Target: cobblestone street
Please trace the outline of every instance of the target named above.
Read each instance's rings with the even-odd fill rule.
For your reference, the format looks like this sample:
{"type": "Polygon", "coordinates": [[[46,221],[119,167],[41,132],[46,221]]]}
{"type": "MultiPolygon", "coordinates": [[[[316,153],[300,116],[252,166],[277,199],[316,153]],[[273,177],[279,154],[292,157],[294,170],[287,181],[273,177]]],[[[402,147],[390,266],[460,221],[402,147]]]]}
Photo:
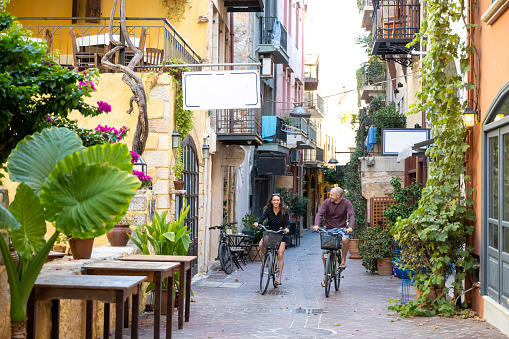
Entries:
{"type": "MultiPolygon", "coordinates": [[[[251,263],[227,276],[220,270],[213,270],[210,274],[196,277],[193,283],[194,301],[191,305],[190,322],[184,324],[184,329],[178,330],[175,314],[173,338],[272,338],[291,337],[296,338],[343,337],[380,338],[505,338],[506,336],[486,322],[481,322],[470,319],[460,320],[442,317],[401,319],[393,312],[387,311],[388,301],[391,297],[401,298],[401,281],[394,277],[384,277],[367,273],[359,260],[348,260],[339,291],[335,293],[333,287],[329,298],[325,298],[324,291],[320,284],[323,270],[320,254],[319,237],[317,233],[305,232],[301,241],[301,246],[286,250],[282,285],[275,290],[270,283],[268,293],[262,296],[258,292],[260,262],[251,263]]],[[[152,315],[146,316],[141,315],[140,338],[152,338],[152,315]]]]}

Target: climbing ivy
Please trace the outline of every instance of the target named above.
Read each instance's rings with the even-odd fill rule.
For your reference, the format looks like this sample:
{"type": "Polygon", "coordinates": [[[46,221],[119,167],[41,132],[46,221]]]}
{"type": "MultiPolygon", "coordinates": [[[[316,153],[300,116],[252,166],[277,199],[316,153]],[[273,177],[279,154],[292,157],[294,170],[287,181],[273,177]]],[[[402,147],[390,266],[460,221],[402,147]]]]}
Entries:
{"type": "Polygon", "coordinates": [[[465,245],[467,236],[473,232],[473,227],[469,224],[476,219],[472,208],[471,189],[466,190],[466,196],[462,193],[461,182],[470,180],[465,174],[465,152],[469,146],[465,141],[466,130],[462,125],[462,111],[465,104],[459,101],[457,91],[472,89],[474,85],[462,82],[462,75],[469,71],[468,53],[473,52],[473,46],[467,47],[451,29],[451,24],[461,19],[463,4],[450,0],[427,0],[427,14],[420,31],[414,42],[422,39],[422,44],[427,46],[427,55],[423,58],[420,72],[422,76],[421,90],[417,94],[418,102],[410,113],[425,112],[437,145],[429,148],[426,153],[430,157],[429,177],[416,210],[406,219],[398,219],[393,229],[395,240],[405,246],[401,252],[402,260],[406,261],[408,268],[414,271],[415,285],[422,293],[418,300],[414,300],[402,305],[396,304],[389,307],[404,316],[421,315],[429,316],[437,314],[452,315],[455,310],[455,301],[446,299],[445,276],[456,271],[454,286],[455,296],[460,295],[465,272],[474,266],[470,253],[472,248],[465,245]],[[451,74],[445,70],[449,63],[456,59],[460,61],[460,74],[451,74]],[[434,301],[427,297],[433,289],[438,295],[434,301]],[[427,307],[421,307],[422,303],[427,303],[427,307]]]}

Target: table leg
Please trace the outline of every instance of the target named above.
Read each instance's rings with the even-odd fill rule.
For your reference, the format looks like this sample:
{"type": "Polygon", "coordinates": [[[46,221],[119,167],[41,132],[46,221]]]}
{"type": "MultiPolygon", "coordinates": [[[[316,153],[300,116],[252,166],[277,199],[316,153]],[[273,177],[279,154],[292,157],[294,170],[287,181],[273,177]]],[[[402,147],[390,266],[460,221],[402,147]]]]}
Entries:
{"type": "Polygon", "coordinates": [[[173,293],[175,288],[174,285],[174,280],[173,275],[169,277],[168,278],[167,300],[167,307],[166,328],[166,337],[167,339],[171,339],[172,333],[172,316],[174,309],[173,293]]]}
{"type": "Polygon", "coordinates": [[[104,306],[104,328],[103,337],[105,338],[109,338],[110,326],[110,305],[109,303],[105,303],[104,306]]]}
{"type": "Polygon", "coordinates": [[[86,339],[92,339],[92,334],[93,316],[93,301],[91,300],[87,300],[86,303],[86,339]]]}
{"type": "Polygon", "coordinates": [[[191,289],[191,267],[192,267],[191,263],[189,263],[189,267],[187,271],[186,278],[186,291],[185,310],[185,321],[189,323],[190,311],[191,289]]]}
{"type": "Polygon", "coordinates": [[[60,300],[58,299],[52,299],[51,302],[51,312],[52,320],[51,333],[51,337],[54,339],[58,339],[59,337],[59,328],[60,308],[60,300]]]}
{"type": "MultiPolygon", "coordinates": [[[[132,315],[131,334],[131,338],[134,339],[138,339],[139,315],[139,303],[140,285],[138,285],[137,292],[137,293],[132,295],[132,315]]],[[[105,336],[105,338],[109,338],[107,337],[105,336]]]]}
{"type": "Polygon", "coordinates": [[[180,263],[179,278],[179,289],[178,310],[178,329],[182,329],[183,328],[184,316],[184,290],[185,282],[184,284],[185,272],[185,263],[180,263]]]}
{"type": "Polygon", "coordinates": [[[155,272],[154,274],[155,292],[155,299],[154,322],[154,338],[159,339],[160,337],[160,328],[161,324],[160,320],[161,314],[161,310],[162,288],[162,282],[161,273],[159,272],[155,272]]]}
{"type": "Polygon", "coordinates": [[[127,298],[124,304],[124,328],[128,328],[129,326],[129,298],[127,298]]]}
{"type": "Polygon", "coordinates": [[[122,339],[123,337],[123,325],[124,303],[124,291],[122,290],[117,290],[116,293],[115,308],[116,306],[116,316],[115,323],[116,321],[115,332],[115,339],[122,339]]]}
{"type": "Polygon", "coordinates": [[[28,300],[27,307],[27,315],[28,319],[27,324],[27,338],[30,339],[35,339],[36,321],[36,303],[33,289],[28,300]]]}

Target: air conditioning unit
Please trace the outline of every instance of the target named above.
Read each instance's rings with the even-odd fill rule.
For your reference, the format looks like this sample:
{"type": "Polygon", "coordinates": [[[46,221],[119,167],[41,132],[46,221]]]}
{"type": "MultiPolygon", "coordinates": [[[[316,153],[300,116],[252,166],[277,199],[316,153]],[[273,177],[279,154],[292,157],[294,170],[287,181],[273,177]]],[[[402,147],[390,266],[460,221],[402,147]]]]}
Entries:
{"type": "Polygon", "coordinates": [[[300,151],[297,149],[292,149],[290,155],[290,162],[293,163],[298,163],[300,160],[300,151]]]}
{"type": "Polygon", "coordinates": [[[269,79],[270,78],[274,78],[274,59],[272,55],[270,54],[265,54],[267,55],[262,55],[260,56],[261,66],[261,78],[269,79]]]}

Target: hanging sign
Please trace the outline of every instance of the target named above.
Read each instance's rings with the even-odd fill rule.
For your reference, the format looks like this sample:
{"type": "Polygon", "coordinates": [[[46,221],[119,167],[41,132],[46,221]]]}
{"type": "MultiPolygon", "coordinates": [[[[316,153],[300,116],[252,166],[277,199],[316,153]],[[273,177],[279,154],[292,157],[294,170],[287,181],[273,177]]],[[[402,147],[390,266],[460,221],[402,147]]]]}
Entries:
{"type": "Polygon", "coordinates": [[[183,108],[186,110],[229,109],[242,108],[260,108],[260,93],[259,74],[258,70],[235,70],[231,71],[215,71],[183,72],[183,108]]]}

